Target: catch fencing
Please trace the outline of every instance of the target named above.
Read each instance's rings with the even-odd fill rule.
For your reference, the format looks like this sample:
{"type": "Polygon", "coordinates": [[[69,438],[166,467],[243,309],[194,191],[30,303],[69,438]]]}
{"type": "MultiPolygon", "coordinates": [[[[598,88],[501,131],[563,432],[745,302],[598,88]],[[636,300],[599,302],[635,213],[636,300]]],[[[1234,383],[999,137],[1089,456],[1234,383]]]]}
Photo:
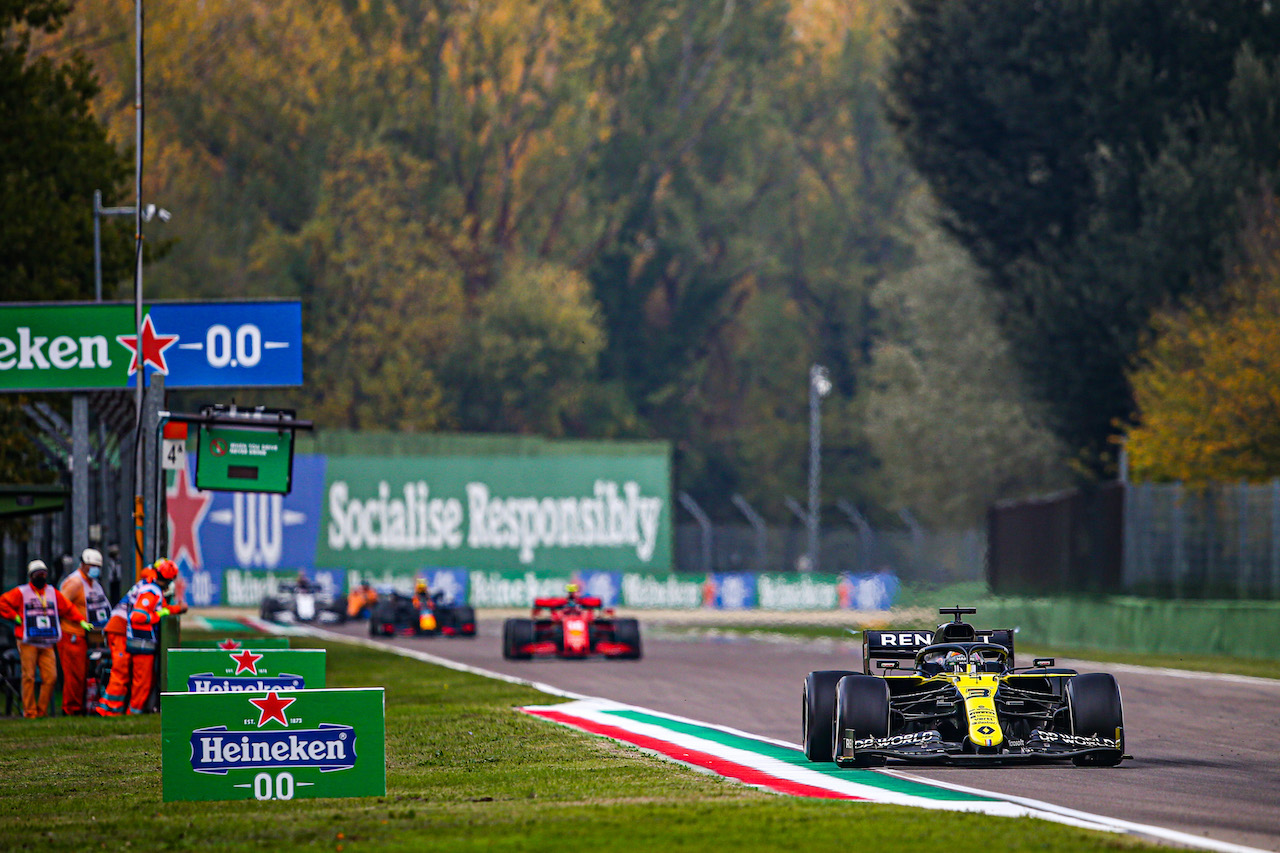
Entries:
{"type": "Polygon", "coordinates": [[[1195,488],[1177,484],[1129,484],[1126,497],[1123,577],[1125,590],[1134,594],[1180,598],[1280,599],[1280,478],[1264,484],[1234,483],[1195,488]]]}

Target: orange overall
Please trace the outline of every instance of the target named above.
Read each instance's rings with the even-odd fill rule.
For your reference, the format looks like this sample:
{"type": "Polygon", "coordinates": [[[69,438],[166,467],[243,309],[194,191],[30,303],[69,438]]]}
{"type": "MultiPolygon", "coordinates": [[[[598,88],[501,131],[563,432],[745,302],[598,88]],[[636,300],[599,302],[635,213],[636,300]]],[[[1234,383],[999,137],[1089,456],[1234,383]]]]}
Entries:
{"type": "Polygon", "coordinates": [[[57,588],[48,585],[37,591],[27,583],[0,595],[0,618],[16,620],[20,614],[24,614],[24,623],[17,626],[15,634],[18,644],[22,668],[22,691],[24,714],[27,718],[42,717],[46,715],[57,678],[57,668],[55,647],[60,635],[59,616],[69,616],[78,622],[83,619],[83,614],[63,596],[57,588]],[[26,640],[25,623],[35,611],[33,601],[43,604],[42,611],[51,617],[51,623],[58,627],[57,637],[26,640]],[[37,697],[35,689],[35,674],[38,669],[41,677],[41,688],[37,697]]]}
{"type": "Polygon", "coordinates": [[[128,617],[143,586],[155,584],[144,580],[135,584],[116,605],[104,629],[104,633],[111,656],[112,663],[110,680],[102,694],[94,711],[102,716],[122,716],[126,710],[126,702],[134,695],[141,695],[141,703],[136,707],[143,708],[150,691],[151,673],[151,659],[147,658],[139,663],[138,670],[147,669],[144,683],[140,672],[135,684],[132,655],[126,650],[127,641],[128,617]]]}
{"type": "Polygon", "coordinates": [[[89,647],[103,644],[100,629],[105,623],[110,610],[105,593],[97,581],[89,577],[80,569],[67,576],[59,589],[71,603],[87,614],[89,621],[98,625],[92,632],[87,632],[79,623],[64,616],[62,624],[62,637],[56,645],[63,672],[63,712],[67,715],[78,715],[84,713],[85,679],[89,647]]]}

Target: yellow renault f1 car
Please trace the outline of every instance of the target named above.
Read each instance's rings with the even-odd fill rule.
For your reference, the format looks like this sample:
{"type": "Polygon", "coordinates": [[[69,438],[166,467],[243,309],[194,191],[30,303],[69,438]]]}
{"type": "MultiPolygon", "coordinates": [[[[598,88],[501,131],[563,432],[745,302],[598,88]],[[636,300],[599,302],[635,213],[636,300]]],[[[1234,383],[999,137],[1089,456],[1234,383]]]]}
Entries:
{"type": "Polygon", "coordinates": [[[1070,761],[1077,765],[1115,766],[1125,757],[1121,695],[1113,675],[1102,673],[1079,674],[1075,670],[1056,667],[1054,659],[1036,659],[1031,668],[1015,669],[1013,629],[979,631],[960,617],[977,613],[974,608],[941,608],[940,614],[953,616],[934,631],[904,630],[864,631],[862,672],[835,670],[809,672],[804,684],[802,734],[804,752],[810,761],[833,761],[842,768],[883,765],[888,759],[922,763],[991,763],[1070,761]],[[872,676],[873,663],[884,674],[872,676]]]}

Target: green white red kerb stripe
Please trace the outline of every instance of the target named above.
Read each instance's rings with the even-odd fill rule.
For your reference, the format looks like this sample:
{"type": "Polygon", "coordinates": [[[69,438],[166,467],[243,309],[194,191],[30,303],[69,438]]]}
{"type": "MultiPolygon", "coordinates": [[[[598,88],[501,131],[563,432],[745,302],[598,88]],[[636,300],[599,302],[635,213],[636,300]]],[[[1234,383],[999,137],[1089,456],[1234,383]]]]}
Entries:
{"type": "Polygon", "coordinates": [[[624,742],[683,764],[781,794],[854,800],[943,810],[977,812],[1000,817],[1033,817],[1093,830],[1130,834],[1228,853],[1262,853],[1254,849],[1163,828],[1094,815],[1026,798],[997,795],[960,786],[912,780],[906,773],[837,768],[834,764],[809,762],[797,746],[738,731],[592,697],[555,705],[523,707],[520,711],[557,723],[624,742]]]}

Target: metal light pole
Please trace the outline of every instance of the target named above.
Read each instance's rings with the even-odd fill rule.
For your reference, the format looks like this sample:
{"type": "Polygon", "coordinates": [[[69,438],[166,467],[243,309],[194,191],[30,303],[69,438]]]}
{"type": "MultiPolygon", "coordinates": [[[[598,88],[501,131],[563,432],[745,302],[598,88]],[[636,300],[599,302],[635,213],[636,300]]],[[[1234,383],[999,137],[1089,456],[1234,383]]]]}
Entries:
{"type": "MultiPolygon", "coordinates": [[[[100,216],[121,215],[136,216],[136,206],[126,206],[103,208],[101,201],[102,197],[100,189],[94,191],[94,259],[95,301],[101,302],[103,297],[102,287],[100,221],[100,216]]],[[[142,220],[147,223],[155,216],[163,222],[168,222],[172,216],[169,210],[162,208],[158,208],[154,205],[148,205],[143,208],[142,215],[142,220]]]]}
{"type": "Polygon", "coordinates": [[[143,0],[135,0],[135,204],[134,208],[135,226],[135,272],[134,285],[135,307],[135,336],[136,381],[135,403],[136,429],[134,458],[135,478],[134,515],[135,521],[135,575],[140,579],[143,566],[144,520],[144,473],[142,448],[145,438],[142,428],[145,363],[142,357],[143,344],[142,331],[142,297],[143,281],[142,260],[143,220],[142,189],[144,138],[143,84],[144,76],[143,58],[144,54],[143,0]]]}
{"type": "Polygon", "coordinates": [[[819,572],[819,518],[820,510],[819,501],[820,479],[821,437],[820,406],[821,400],[830,393],[832,388],[827,369],[823,365],[812,364],[809,373],[810,446],[808,486],[808,571],[819,572]]]}

